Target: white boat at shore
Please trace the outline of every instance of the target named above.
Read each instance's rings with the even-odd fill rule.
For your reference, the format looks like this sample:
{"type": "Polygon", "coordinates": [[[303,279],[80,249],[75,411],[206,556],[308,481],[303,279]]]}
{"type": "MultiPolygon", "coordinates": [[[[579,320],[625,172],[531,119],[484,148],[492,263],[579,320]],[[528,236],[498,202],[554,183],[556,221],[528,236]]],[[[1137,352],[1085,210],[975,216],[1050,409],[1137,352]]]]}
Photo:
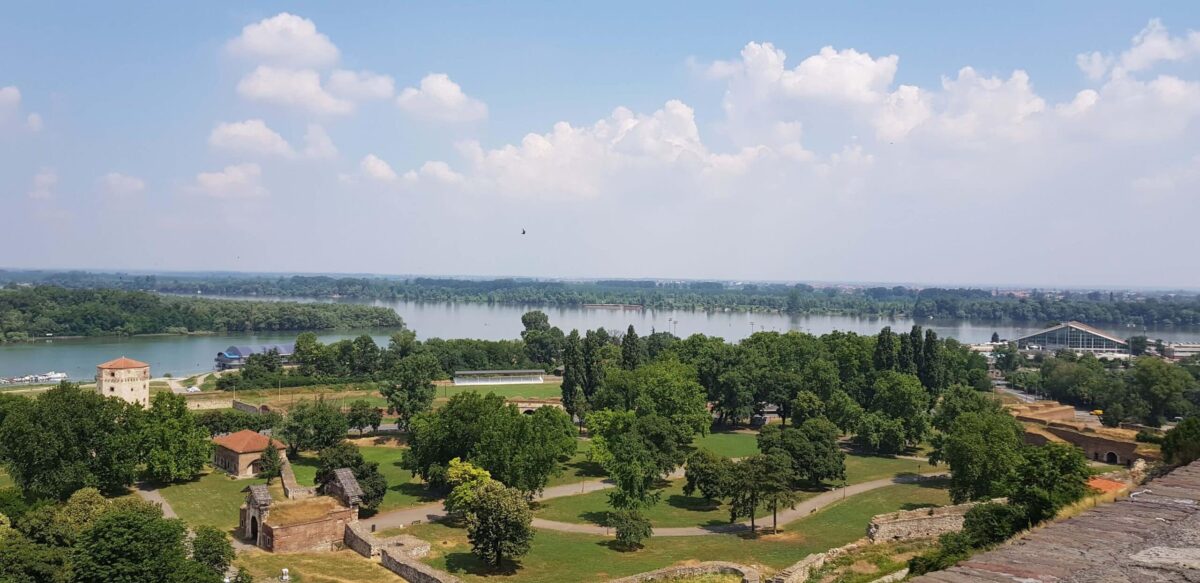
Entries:
{"type": "Polygon", "coordinates": [[[0,385],[26,384],[55,383],[68,380],[69,376],[67,373],[52,371],[44,373],[27,375],[15,377],[0,377],[0,385]]]}

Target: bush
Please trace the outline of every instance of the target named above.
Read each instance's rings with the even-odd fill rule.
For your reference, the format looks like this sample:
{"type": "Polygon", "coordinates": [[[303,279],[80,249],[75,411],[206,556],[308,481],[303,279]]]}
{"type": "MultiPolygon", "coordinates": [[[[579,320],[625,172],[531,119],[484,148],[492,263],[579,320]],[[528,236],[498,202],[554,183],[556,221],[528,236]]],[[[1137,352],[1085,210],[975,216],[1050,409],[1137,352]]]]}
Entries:
{"type": "Polygon", "coordinates": [[[963,533],[946,533],[939,538],[939,546],[936,550],[912,558],[909,562],[910,575],[919,575],[947,568],[968,557],[972,549],[969,537],[963,533]]]}
{"type": "Polygon", "coordinates": [[[622,510],[614,511],[610,513],[610,524],[614,529],[617,543],[626,549],[630,550],[640,548],[643,541],[649,538],[652,534],[651,522],[636,510],[622,510]]]}
{"type": "Polygon", "coordinates": [[[1026,522],[1024,509],[1015,505],[995,503],[985,503],[973,507],[966,513],[962,532],[967,536],[972,546],[977,547],[989,546],[1006,540],[1018,531],[1026,522]]]}
{"type": "Polygon", "coordinates": [[[1189,417],[1180,423],[1166,434],[1162,443],[1162,450],[1164,458],[1168,463],[1180,465],[1187,464],[1200,458],[1200,417],[1189,417]]]}
{"type": "Polygon", "coordinates": [[[1137,433],[1135,438],[1137,442],[1156,444],[1162,444],[1164,440],[1164,436],[1156,432],[1146,430],[1142,430],[1137,433]]]}

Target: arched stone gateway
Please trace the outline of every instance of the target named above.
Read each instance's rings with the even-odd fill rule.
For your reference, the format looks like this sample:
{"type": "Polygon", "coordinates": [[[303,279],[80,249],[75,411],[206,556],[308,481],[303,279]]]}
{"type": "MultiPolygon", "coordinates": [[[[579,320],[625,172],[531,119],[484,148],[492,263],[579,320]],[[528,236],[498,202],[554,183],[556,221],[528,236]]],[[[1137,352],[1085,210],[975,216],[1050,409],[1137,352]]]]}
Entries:
{"type": "Polygon", "coordinates": [[[1114,452],[1110,451],[1105,454],[1105,462],[1109,464],[1119,464],[1119,456],[1114,452]]]}
{"type": "Polygon", "coordinates": [[[259,529],[258,526],[258,520],[257,516],[253,516],[255,517],[251,517],[250,530],[250,540],[257,542],[259,529]]]}

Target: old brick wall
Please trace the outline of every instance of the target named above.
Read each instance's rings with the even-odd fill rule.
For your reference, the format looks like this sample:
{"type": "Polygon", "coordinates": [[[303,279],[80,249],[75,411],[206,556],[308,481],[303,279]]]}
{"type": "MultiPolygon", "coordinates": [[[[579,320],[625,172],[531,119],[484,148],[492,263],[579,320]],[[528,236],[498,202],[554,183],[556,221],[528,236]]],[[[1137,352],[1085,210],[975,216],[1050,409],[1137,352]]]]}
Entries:
{"type": "Polygon", "coordinates": [[[684,577],[691,577],[710,574],[731,574],[740,575],[742,583],[759,583],[761,579],[760,572],[750,567],[738,564],[718,561],[711,561],[692,565],[671,567],[611,580],[607,583],[639,583],[651,581],[667,581],[684,577]]]}
{"type": "Polygon", "coordinates": [[[384,549],[381,553],[381,564],[410,583],[461,583],[461,579],[413,559],[409,558],[398,552],[394,552],[390,549],[384,549]]]}
{"type": "Polygon", "coordinates": [[[320,520],[286,525],[265,525],[264,529],[269,529],[272,541],[271,550],[275,552],[292,552],[314,550],[329,550],[343,541],[346,525],[357,519],[355,509],[340,509],[331,512],[320,520]]]}
{"type": "Polygon", "coordinates": [[[427,555],[431,547],[430,543],[409,535],[402,534],[382,539],[372,534],[364,524],[359,522],[354,522],[346,526],[343,542],[349,548],[368,558],[379,557],[385,548],[396,557],[402,555],[409,558],[419,558],[427,555]]]}
{"type": "Polygon", "coordinates": [[[285,457],[280,473],[284,494],[289,499],[302,499],[311,497],[316,494],[316,488],[303,486],[298,483],[290,462],[285,457]]]}
{"type": "Polygon", "coordinates": [[[812,572],[817,570],[824,566],[827,561],[846,553],[854,551],[870,544],[869,541],[861,539],[822,553],[810,554],[803,559],[780,571],[770,578],[769,583],[803,583],[807,581],[812,572]]]}

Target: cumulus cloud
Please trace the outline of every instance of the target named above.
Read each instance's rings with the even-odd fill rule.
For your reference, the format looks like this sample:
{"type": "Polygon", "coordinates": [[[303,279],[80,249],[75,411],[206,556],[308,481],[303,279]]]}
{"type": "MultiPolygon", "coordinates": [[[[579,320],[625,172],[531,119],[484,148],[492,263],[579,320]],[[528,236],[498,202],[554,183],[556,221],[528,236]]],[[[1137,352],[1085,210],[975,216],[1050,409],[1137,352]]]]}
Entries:
{"type": "Polygon", "coordinates": [[[145,182],[140,178],[116,172],[111,172],[98,179],[98,182],[106,194],[119,197],[126,197],[141,193],[145,190],[145,182]]]}
{"type": "Polygon", "coordinates": [[[50,200],[56,198],[56,190],[59,180],[57,173],[51,168],[43,168],[33,176],[30,190],[26,193],[30,199],[39,200],[50,200]]]}
{"type": "Polygon", "coordinates": [[[452,170],[449,165],[441,161],[430,161],[424,163],[419,169],[407,171],[402,178],[408,183],[413,184],[423,181],[432,181],[443,184],[452,185],[462,184],[465,180],[464,176],[452,170]]]}
{"type": "Polygon", "coordinates": [[[294,153],[293,148],[282,136],[271,129],[260,119],[250,119],[245,121],[229,123],[220,123],[211,132],[209,138],[210,146],[239,154],[291,157],[294,153]]]}
{"type": "Polygon", "coordinates": [[[336,157],[338,151],[330,137],[321,125],[314,124],[309,124],[305,134],[305,145],[304,156],[311,158],[331,158],[336,157]]]}
{"type": "Polygon", "coordinates": [[[278,68],[262,65],[241,79],[237,87],[238,94],[247,99],[290,107],[321,115],[337,115],[351,113],[355,107],[352,102],[333,96],[322,87],[319,74],[315,70],[278,68]]]}
{"type": "Polygon", "coordinates": [[[244,27],[240,35],[228,42],[227,47],[230,53],[257,62],[296,67],[319,67],[333,64],[338,60],[339,51],[326,35],[319,33],[313,21],[285,12],[244,27]]]}
{"type": "Polygon", "coordinates": [[[1181,36],[1172,36],[1160,19],[1155,18],[1150,20],[1146,26],[1132,38],[1130,47],[1117,56],[1096,51],[1077,55],[1076,61],[1080,69],[1093,80],[1099,80],[1111,73],[1115,77],[1131,73],[1148,70],[1163,62],[1175,62],[1188,60],[1200,55],[1200,31],[1189,31],[1181,36]]]}
{"type": "Polygon", "coordinates": [[[487,117],[488,110],[486,104],[465,94],[459,85],[451,80],[446,74],[429,74],[421,80],[419,88],[410,87],[403,90],[396,100],[398,107],[415,117],[424,119],[448,122],[465,122],[481,120],[487,117]]]}
{"type": "Polygon", "coordinates": [[[346,99],[358,101],[390,99],[394,93],[394,80],[389,76],[366,71],[335,70],[331,74],[327,84],[330,92],[346,99]]]}
{"type": "Polygon", "coordinates": [[[0,120],[8,116],[12,115],[19,110],[21,99],[21,92],[17,87],[13,86],[0,87],[0,120]]]}
{"type": "Polygon", "coordinates": [[[398,175],[388,163],[373,154],[369,154],[360,161],[360,168],[363,174],[372,179],[383,182],[394,182],[398,179],[398,175]]]}
{"type": "Polygon", "coordinates": [[[244,163],[235,165],[229,165],[219,171],[211,172],[201,172],[196,175],[192,190],[203,195],[220,199],[248,199],[266,197],[270,193],[261,183],[261,169],[258,164],[250,163],[244,163]]]}

